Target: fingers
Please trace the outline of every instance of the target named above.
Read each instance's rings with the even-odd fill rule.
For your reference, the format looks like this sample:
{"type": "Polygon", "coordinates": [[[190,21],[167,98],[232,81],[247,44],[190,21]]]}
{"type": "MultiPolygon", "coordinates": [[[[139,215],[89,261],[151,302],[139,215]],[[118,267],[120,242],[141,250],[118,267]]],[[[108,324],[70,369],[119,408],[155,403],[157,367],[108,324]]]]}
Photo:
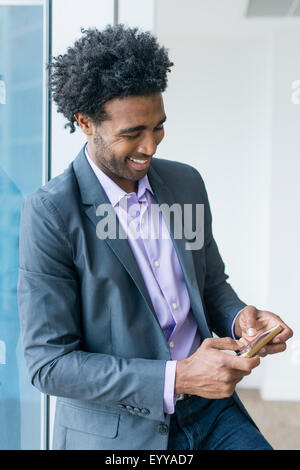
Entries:
{"type": "Polygon", "coordinates": [[[244,333],[248,336],[252,337],[256,335],[257,331],[256,329],[257,309],[253,306],[249,305],[244,308],[242,314],[241,312],[242,318],[241,326],[243,333],[244,333]]]}
{"type": "Polygon", "coordinates": [[[285,351],[287,346],[286,347],[286,343],[282,343],[278,344],[275,345],[270,343],[270,344],[263,347],[259,352],[259,356],[261,357],[265,357],[266,355],[279,353],[285,351]]]}
{"type": "MultiPolygon", "coordinates": [[[[231,340],[230,338],[222,338],[222,339],[222,342],[218,341],[214,341],[221,339],[221,338],[213,338],[209,340],[204,340],[208,342],[206,347],[215,348],[214,344],[220,346],[215,349],[222,349],[222,351],[218,352],[217,359],[218,366],[223,369],[232,369],[244,373],[243,375],[249,374],[250,372],[260,364],[260,358],[257,354],[251,358],[247,358],[240,356],[236,356],[225,352],[224,350],[237,350],[238,341],[231,340]],[[233,341],[233,345],[231,342],[233,341]]],[[[238,349],[242,349],[244,346],[240,344],[238,349]]]]}
{"type": "Polygon", "coordinates": [[[224,337],[226,338],[209,338],[205,339],[202,343],[202,347],[206,347],[221,350],[238,350],[243,348],[241,347],[245,347],[243,343],[237,340],[233,340],[233,339],[229,337],[224,337]]]}
{"type": "Polygon", "coordinates": [[[260,350],[259,354],[261,357],[265,357],[266,355],[279,353],[285,351],[287,346],[285,342],[293,336],[293,332],[291,328],[290,328],[278,317],[279,322],[282,326],[283,327],[283,331],[274,338],[273,339],[270,343],[266,345],[260,350]]]}
{"type": "MultiPolygon", "coordinates": [[[[226,368],[233,369],[247,373],[250,373],[252,369],[258,366],[260,362],[260,359],[258,355],[251,358],[246,358],[239,356],[234,356],[225,352],[220,352],[219,358],[220,366],[226,368]]],[[[227,337],[225,338],[208,338],[203,341],[201,347],[208,348],[217,349],[222,351],[231,350],[241,350],[244,346],[243,342],[227,337]]]]}
{"type": "Polygon", "coordinates": [[[290,328],[280,319],[279,319],[280,320],[279,322],[283,328],[283,331],[275,337],[272,341],[273,344],[282,343],[286,342],[289,339],[293,336],[293,332],[291,328],[290,328]]]}
{"type": "Polygon", "coordinates": [[[242,337],[240,339],[239,337],[239,342],[244,346],[242,347],[248,346],[249,342],[245,339],[247,338],[242,337]]]}
{"type": "Polygon", "coordinates": [[[254,368],[258,367],[260,363],[260,359],[259,355],[256,355],[251,358],[237,357],[231,356],[229,360],[229,364],[232,369],[238,370],[247,373],[251,373],[251,372],[254,368]]]}
{"type": "Polygon", "coordinates": [[[235,358],[239,361],[237,364],[239,368],[232,368],[228,365],[220,368],[217,377],[224,397],[232,395],[236,386],[238,382],[240,382],[243,378],[251,373],[253,368],[258,365],[260,361],[259,357],[256,357],[254,362],[252,359],[253,358],[242,361],[241,358],[235,358]]]}

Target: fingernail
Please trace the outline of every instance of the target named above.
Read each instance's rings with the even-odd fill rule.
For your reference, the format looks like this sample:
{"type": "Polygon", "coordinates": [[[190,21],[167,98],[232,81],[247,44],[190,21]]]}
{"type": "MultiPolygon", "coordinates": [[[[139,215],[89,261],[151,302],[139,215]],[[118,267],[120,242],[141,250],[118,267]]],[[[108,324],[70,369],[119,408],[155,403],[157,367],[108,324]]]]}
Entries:
{"type": "Polygon", "coordinates": [[[239,343],[243,346],[247,346],[248,344],[248,343],[245,338],[241,337],[239,340],[239,343]]]}
{"type": "Polygon", "coordinates": [[[274,338],[273,341],[273,343],[280,343],[281,339],[280,341],[280,338],[274,338]]]}
{"type": "Polygon", "coordinates": [[[249,328],[247,332],[249,336],[254,336],[256,332],[257,331],[253,328],[249,328]]]}
{"type": "Polygon", "coordinates": [[[266,352],[267,352],[265,348],[262,348],[260,352],[262,354],[266,354],[266,352]]]}

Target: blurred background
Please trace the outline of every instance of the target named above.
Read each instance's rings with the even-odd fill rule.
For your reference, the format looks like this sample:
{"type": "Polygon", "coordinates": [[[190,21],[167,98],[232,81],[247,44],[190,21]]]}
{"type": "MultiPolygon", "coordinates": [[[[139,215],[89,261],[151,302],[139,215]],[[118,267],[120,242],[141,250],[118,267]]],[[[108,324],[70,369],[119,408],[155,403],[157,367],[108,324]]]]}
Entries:
{"type": "Polygon", "coordinates": [[[103,28],[108,24],[121,23],[152,31],[169,50],[170,59],[175,63],[169,76],[169,86],[164,95],[165,109],[168,119],[165,125],[166,135],[157,152],[158,157],[189,163],[198,169],[205,181],[212,209],[214,234],[225,264],[230,283],[244,302],[280,315],[293,330],[294,335],[284,353],[262,359],[260,367],[238,385],[238,393],[260,428],[276,449],[300,449],[300,320],[298,303],[300,254],[298,243],[300,236],[299,202],[300,196],[300,0],[0,0],[0,440],[0,449],[28,449],[51,448],[51,441],[55,399],[40,394],[29,382],[22,352],[16,294],[18,259],[18,235],[20,210],[24,197],[64,170],[75,157],[86,140],[79,130],[71,136],[64,128],[65,121],[49,103],[45,65],[51,55],[63,53],[81,34],[79,29],[91,27],[103,28]]]}

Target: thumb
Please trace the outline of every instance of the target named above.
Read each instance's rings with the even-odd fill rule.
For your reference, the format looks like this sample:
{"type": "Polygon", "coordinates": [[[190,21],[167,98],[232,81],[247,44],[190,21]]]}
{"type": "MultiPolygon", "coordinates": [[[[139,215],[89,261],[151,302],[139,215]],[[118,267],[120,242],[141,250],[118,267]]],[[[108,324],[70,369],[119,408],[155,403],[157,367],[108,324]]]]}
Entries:
{"type": "Polygon", "coordinates": [[[255,336],[257,332],[256,329],[256,325],[257,309],[253,306],[246,306],[243,311],[242,316],[241,328],[244,333],[248,336],[255,336]]]}
{"type": "Polygon", "coordinates": [[[210,348],[222,350],[235,350],[240,349],[240,348],[245,345],[241,344],[238,340],[233,340],[232,338],[228,337],[225,337],[221,338],[209,338],[205,340],[204,339],[205,346],[209,347],[210,348]]]}

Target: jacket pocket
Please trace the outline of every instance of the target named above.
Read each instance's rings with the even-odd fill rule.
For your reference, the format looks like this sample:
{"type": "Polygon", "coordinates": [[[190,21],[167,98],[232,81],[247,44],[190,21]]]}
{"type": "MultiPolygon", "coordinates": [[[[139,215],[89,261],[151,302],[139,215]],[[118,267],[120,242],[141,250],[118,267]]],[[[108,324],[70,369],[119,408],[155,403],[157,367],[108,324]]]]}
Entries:
{"type": "Polygon", "coordinates": [[[58,419],[60,425],[72,430],[104,437],[109,438],[114,438],[117,436],[119,424],[119,415],[113,413],[94,410],[86,408],[68,405],[64,404],[60,404],[58,419]]]}

